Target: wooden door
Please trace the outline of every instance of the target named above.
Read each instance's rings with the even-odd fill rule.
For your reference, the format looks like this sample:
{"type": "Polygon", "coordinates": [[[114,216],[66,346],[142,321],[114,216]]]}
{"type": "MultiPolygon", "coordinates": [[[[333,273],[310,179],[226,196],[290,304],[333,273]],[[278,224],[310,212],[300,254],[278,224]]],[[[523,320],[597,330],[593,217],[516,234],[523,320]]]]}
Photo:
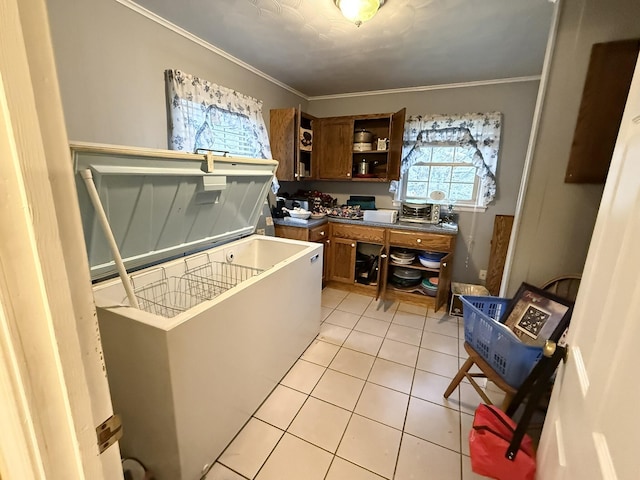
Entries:
{"type": "Polygon", "coordinates": [[[352,177],[353,118],[338,118],[317,119],[314,123],[314,157],[318,170],[318,178],[323,179],[348,180],[352,177]]]}
{"type": "Polygon", "coordinates": [[[441,265],[439,275],[438,288],[436,296],[435,310],[438,311],[442,306],[447,304],[449,296],[451,280],[453,253],[448,253],[440,262],[441,265]]]}
{"type": "Polygon", "coordinates": [[[636,69],[608,175],[567,339],[569,353],[567,362],[559,368],[538,451],[539,478],[547,480],[636,479],[640,477],[640,462],[638,458],[640,422],[637,407],[640,402],[640,384],[636,378],[640,325],[640,290],[638,286],[640,219],[640,62],[636,69]]]}
{"type": "Polygon", "coordinates": [[[406,109],[404,108],[392,115],[390,129],[390,138],[387,171],[387,178],[390,180],[399,180],[400,176],[400,170],[402,155],[403,138],[406,113],[406,109]]]}
{"type": "Polygon", "coordinates": [[[331,280],[347,283],[354,283],[355,279],[356,242],[353,240],[333,237],[331,247],[331,280]]]}
{"type": "Polygon", "coordinates": [[[296,179],[295,175],[297,163],[297,146],[299,109],[293,108],[275,109],[270,110],[270,129],[269,134],[272,158],[278,161],[279,163],[276,173],[277,180],[288,181],[292,181],[296,179]]]}
{"type": "Polygon", "coordinates": [[[386,290],[387,284],[388,264],[389,260],[388,256],[389,248],[387,244],[380,251],[378,268],[377,285],[376,300],[380,299],[384,301],[386,290]]]}
{"type": "Polygon", "coordinates": [[[490,245],[490,252],[489,261],[485,285],[490,294],[497,297],[500,291],[505,262],[514,220],[514,215],[496,215],[494,221],[494,226],[493,233],[490,245]]]}

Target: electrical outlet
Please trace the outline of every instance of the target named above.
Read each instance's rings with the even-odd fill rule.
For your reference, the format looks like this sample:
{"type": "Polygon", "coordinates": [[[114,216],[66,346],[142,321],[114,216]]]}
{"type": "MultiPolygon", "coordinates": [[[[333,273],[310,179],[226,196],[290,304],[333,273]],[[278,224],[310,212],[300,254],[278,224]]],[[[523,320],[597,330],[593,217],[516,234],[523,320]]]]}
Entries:
{"type": "Polygon", "coordinates": [[[480,270],[479,273],[479,279],[482,280],[486,280],[487,272],[487,270],[480,270]]]}

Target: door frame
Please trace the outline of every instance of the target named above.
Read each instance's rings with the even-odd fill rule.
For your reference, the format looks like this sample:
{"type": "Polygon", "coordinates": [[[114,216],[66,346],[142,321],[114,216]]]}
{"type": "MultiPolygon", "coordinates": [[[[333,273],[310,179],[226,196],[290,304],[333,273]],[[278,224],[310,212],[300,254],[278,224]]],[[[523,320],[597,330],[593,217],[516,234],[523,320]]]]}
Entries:
{"type": "Polygon", "coordinates": [[[102,356],[70,156],[55,66],[45,0],[0,0],[0,187],[2,219],[0,227],[0,407],[3,429],[0,439],[0,478],[123,479],[118,444],[100,455],[95,427],[113,414],[102,356]]]}

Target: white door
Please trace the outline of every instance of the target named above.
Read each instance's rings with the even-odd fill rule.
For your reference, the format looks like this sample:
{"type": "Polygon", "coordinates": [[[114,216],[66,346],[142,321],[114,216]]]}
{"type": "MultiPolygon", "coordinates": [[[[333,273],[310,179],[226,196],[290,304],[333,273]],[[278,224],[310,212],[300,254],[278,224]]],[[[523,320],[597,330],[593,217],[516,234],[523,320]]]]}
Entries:
{"type": "Polygon", "coordinates": [[[546,480],[564,479],[569,480],[612,479],[628,480],[640,478],[640,380],[637,374],[640,345],[640,62],[636,68],[596,223],[568,336],[569,352],[568,361],[560,367],[543,431],[538,456],[539,471],[538,478],[546,480]]]}
{"type": "Polygon", "coordinates": [[[96,427],[113,414],[103,361],[71,163],[50,38],[45,0],[0,0],[0,352],[0,478],[9,479],[115,480],[124,478],[117,443],[99,454],[96,427]]]}

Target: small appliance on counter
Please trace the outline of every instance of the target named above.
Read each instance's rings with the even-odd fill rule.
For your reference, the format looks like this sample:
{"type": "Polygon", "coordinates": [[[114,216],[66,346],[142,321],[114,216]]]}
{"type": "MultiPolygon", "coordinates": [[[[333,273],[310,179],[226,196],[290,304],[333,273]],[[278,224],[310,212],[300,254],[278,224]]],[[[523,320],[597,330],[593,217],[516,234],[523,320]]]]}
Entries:
{"type": "Polygon", "coordinates": [[[386,210],[382,209],[380,210],[368,210],[364,211],[363,218],[364,221],[379,223],[386,223],[391,224],[396,222],[398,218],[398,210],[386,210]]]}
{"type": "Polygon", "coordinates": [[[375,196],[357,196],[351,195],[346,203],[348,206],[352,206],[359,205],[361,210],[376,210],[375,201],[375,196]]]}
{"type": "Polygon", "coordinates": [[[440,222],[440,210],[441,206],[439,204],[429,203],[418,204],[412,203],[403,203],[401,208],[400,221],[432,224],[436,224],[440,222]]]}

